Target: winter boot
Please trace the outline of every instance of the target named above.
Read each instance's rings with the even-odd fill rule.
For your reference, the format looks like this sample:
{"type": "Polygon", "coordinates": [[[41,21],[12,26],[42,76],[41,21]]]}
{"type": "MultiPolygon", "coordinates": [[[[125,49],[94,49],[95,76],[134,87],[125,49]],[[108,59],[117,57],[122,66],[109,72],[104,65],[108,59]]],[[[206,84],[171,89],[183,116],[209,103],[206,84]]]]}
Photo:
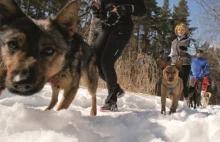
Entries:
{"type": "Polygon", "coordinates": [[[118,111],[117,104],[115,101],[110,100],[109,102],[104,104],[100,109],[100,111],[104,112],[109,111],[114,111],[112,112],[118,111]]]}

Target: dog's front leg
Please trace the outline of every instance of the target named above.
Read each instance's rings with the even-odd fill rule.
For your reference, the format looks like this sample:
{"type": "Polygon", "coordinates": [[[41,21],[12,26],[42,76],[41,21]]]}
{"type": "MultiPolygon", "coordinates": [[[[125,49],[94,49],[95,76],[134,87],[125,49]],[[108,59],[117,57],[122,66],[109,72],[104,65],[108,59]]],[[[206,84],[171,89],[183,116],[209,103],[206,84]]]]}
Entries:
{"type": "Polygon", "coordinates": [[[71,103],[74,99],[76,95],[77,91],[79,87],[80,86],[77,86],[73,87],[69,88],[71,89],[65,90],[64,89],[64,94],[60,103],[57,109],[57,111],[61,110],[62,109],[67,109],[71,103]]]}
{"type": "Polygon", "coordinates": [[[53,84],[51,84],[52,92],[52,96],[49,106],[44,110],[50,110],[51,109],[57,104],[58,100],[58,96],[60,89],[59,87],[53,84]]]}
{"type": "Polygon", "coordinates": [[[165,109],[166,102],[166,98],[165,94],[162,94],[161,97],[161,114],[166,115],[166,107],[165,109]]]}
{"type": "Polygon", "coordinates": [[[171,99],[171,104],[172,104],[170,109],[169,114],[175,113],[176,111],[176,109],[178,105],[178,97],[177,99],[176,95],[173,95],[171,99]]]}

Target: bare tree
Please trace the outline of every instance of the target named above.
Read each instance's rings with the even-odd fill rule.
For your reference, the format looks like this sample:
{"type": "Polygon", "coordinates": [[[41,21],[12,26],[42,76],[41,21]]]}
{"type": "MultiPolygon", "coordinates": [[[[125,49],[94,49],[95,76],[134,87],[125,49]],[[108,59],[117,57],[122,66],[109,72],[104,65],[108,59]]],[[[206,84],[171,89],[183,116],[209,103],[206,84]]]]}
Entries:
{"type": "Polygon", "coordinates": [[[206,40],[210,42],[212,42],[216,40],[220,40],[220,7],[219,0],[193,0],[195,1],[201,6],[203,10],[197,18],[199,18],[196,20],[200,21],[197,23],[200,25],[200,29],[203,29],[198,31],[202,31],[198,34],[207,38],[206,40]],[[205,35],[210,35],[208,36],[203,36],[205,35]]]}

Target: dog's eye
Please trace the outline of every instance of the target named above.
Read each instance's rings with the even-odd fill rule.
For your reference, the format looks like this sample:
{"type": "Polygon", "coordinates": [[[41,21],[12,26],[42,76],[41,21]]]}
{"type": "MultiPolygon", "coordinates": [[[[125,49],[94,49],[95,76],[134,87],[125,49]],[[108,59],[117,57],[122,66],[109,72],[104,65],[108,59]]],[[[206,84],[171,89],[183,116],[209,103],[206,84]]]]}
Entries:
{"type": "Polygon", "coordinates": [[[17,41],[9,41],[7,44],[9,49],[14,50],[18,49],[19,45],[17,41]]]}
{"type": "Polygon", "coordinates": [[[51,47],[48,47],[43,50],[43,54],[46,56],[52,56],[54,54],[55,50],[51,47]]]}

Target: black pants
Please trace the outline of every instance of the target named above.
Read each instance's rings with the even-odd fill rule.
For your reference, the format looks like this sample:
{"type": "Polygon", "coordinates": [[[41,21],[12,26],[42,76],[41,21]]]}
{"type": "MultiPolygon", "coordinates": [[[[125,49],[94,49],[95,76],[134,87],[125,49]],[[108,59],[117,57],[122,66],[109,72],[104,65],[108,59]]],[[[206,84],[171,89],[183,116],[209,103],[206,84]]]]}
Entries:
{"type": "Polygon", "coordinates": [[[179,73],[179,77],[183,80],[183,84],[184,88],[183,91],[183,95],[186,99],[188,96],[188,81],[191,68],[190,65],[183,65],[182,68],[179,73]]]}
{"type": "Polygon", "coordinates": [[[96,54],[97,64],[99,72],[99,76],[107,83],[108,93],[107,100],[106,98],[106,103],[110,100],[117,101],[117,97],[116,94],[113,94],[113,90],[115,89],[118,84],[117,83],[117,76],[114,67],[114,65],[117,59],[118,59],[129,40],[132,32],[132,26],[130,27],[125,27],[121,28],[113,27],[115,28],[102,29],[102,30],[99,34],[97,39],[94,45],[94,49],[96,54]]]}

